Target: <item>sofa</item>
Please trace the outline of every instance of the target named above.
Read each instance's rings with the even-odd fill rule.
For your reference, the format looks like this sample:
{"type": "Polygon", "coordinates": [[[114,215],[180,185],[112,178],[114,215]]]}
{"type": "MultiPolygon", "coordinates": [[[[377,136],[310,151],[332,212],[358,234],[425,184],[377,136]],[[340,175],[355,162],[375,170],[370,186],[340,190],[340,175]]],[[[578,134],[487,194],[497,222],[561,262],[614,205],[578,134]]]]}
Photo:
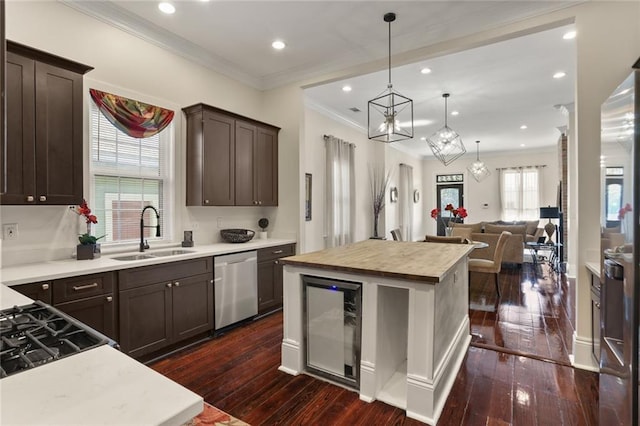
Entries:
{"type": "Polygon", "coordinates": [[[537,241],[539,237],[543,235],[544,229],[538,228],[539,220],[519,222],[504,222],[500,221],[492,222],[482,222],[471,224],[467,224],[457,223],[453,224],[453,235],[458,235],[463,236],[470,235],[470,239],[474,241],[480,241],[489,244],[487,248],[473,250],[469,257],[480,259],[491,259],[493,258],[498,238],[503,231],[508,231],[512,233],[507,242],[503,256],[502,262],[507,263],[520,265],[523,263],[524,243],[537,241]]]}

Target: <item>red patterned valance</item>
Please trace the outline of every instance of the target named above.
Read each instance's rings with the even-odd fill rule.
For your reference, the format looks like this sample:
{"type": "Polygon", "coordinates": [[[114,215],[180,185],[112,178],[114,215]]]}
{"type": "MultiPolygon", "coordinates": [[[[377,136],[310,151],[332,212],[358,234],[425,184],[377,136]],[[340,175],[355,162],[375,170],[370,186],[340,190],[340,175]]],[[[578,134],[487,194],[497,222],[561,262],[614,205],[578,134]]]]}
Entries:
{"type": "Polygon", "coordinates": [[[94,89],[90,89],[90,94],[93,100],[103,115],[118,129],[130,136],[136,138],[144,138],[152,136],[160,132],[170,123],[174,116],[174,111],[104,92],[94,89]]]}

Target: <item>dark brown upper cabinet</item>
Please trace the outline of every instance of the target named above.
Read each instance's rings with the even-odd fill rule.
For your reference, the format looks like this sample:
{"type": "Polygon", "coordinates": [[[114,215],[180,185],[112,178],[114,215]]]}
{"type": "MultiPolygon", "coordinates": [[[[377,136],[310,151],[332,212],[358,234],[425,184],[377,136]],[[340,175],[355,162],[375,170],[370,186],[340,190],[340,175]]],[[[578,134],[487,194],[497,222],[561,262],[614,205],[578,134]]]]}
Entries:
{"type": "Polygon", "coordinates": [[[94,68],[9,41],[7,41],[6,74],[6,137],[3,145],[2,172],[0,176],[0,203],[7,205],[39,204],[46,205],[79,204],[83,199],[83,107],[83,75],[94,68]]]}
{"type": "Polygon", "coordinates": [[[183,109],[187,119],[187,190],[186,205],[191,206],[278,206],[278,134],[279,128],[203,104],[197,104],[183,109]]]}

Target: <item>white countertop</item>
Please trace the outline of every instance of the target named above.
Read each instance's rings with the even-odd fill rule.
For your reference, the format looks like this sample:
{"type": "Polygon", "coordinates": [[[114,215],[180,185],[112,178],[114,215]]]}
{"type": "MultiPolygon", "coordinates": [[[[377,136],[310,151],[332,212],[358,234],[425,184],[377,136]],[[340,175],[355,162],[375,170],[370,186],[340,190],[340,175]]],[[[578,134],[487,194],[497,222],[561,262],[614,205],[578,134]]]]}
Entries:
{"type": "MultiPolygon", "coordinates": [[[[103,255],[99,259],[86,260],[66,259],[13,266],[0,269],[0,282],[9,286],[89,274],[118,270],[197,258],[207,256],[212,256],[252,250],[285,244],[291,244],[297,241],[289,239],[256,239],[248,242],[239,244],[223,243],[196,246],[183,249],[193,252],[185,254],[130,261],[123,261],[112,259],[116,257],[139,252],[118,253],[103,255]]],[[[155,251],[165,251],[171,249],[170,246],[156,249],[151,249],[144,252],[151,254],[155,251]]]]}
{"type": "MultiPolygon", "coordinates": [[[[99,347],[46,364],[5,378],[0,379],[0,425],[181,425],[198,415],[203,409],[203,398],[111,347],[104,345],[99,347]]],[[[0,284],[0,309],[27,304],[32,300],[0,284]]]]}
{"type": "Polygon", "coordinates": [[[585,264],[587,269],[595,276],[599,278],[600,278],[600,263],[598,262],[586,262],[585,264]]]}

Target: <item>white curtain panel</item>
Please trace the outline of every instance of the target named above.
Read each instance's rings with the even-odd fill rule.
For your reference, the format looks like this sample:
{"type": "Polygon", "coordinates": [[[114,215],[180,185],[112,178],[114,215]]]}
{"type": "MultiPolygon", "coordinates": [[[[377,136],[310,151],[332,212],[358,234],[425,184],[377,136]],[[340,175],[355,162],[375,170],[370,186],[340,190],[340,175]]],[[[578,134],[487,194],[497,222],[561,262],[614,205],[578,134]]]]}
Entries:
{"type": "Polygon", "coordinates": [[[325,136],[326,158],[325,227],[326,242],[325,246],[329,248],[339,246],[353,242],[355,225],[355,184],[354,167],[355,145],[332,136],[325,136]]]}
{"type": "Polygon", "coordinates": [[[398,196],[400,219],[400,225],[401,233],[406,241],[412,241],[413,239],[412,233],[413,229],[413,167],[405,164],[400,164],[399,183],[399,192],[398,196]]]}
{"type": "Polygon", "coordinates": [[[534,220],[539,218],[539,210],[541,197],[542,183],[542,175],[539,170],[545,166],[531,166],[500,170],[500,177],[499,181],[500,189],[500,199],[502,211],[502,220],[508,221],[529,220],[534,220]]]}

